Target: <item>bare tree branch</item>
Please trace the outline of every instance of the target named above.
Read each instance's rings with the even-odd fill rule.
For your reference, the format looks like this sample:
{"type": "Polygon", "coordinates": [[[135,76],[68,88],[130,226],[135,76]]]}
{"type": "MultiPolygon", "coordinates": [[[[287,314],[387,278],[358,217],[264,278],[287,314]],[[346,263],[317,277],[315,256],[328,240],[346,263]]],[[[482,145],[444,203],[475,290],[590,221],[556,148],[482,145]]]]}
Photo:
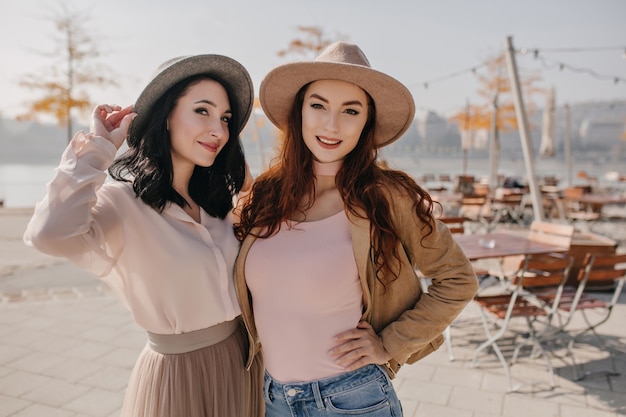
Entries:
{"type": "Polygon", "coordinates": [[[342,35],[338,35],[331,38],[326,36],[321,28],[316,26],[300,26],[296,29],[300,32],[301,37],[292,40],[286,48],[277,52],[277,55],[281,57],[294,54],[303,55],[307,58],[313,58],[329,45],[338,40],[344,40],[347,38],[342,35]]]}
{"type": "Polygon", "coordinates": [[[42,92],[44,96],[31,101],[27,112],[18,116],[18,120],[37,120],[40,114],[50,114],[57,120],[58,126],[67,126],[67,137],[68,143],[73,134],[72,123],[72,110],[85,111],[93,107],[85,88],[89,86],[105,85],[110,86],[118,86],[115,78],[106,74],[111,73],[110,69],[104,64],[97,62],[101,55],[99,47],[87,31],[89,16],[84,12],[73,10],[68,6],[62,4],[58,10],[48,18],[54,25],[56,31],[53,38],[55,46],[53,51],[39,53],[44,57],[49,58],[51,62],[50,66],[37,73],[25,74],[18,84],[22,87],[42,92]]]}

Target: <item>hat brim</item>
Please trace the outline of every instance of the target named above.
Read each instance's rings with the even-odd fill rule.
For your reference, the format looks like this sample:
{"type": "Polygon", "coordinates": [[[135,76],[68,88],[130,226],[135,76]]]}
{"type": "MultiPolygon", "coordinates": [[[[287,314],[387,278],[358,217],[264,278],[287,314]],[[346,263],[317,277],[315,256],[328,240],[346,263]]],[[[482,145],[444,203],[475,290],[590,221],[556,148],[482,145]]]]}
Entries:
{"type": "Polygon", "coordinates": [[[415,106],[411,93],[404,85],[394,78],[378,71],[364,66],[344,63],[318,62],[313,61],[289,63],[276,68],[268,73],[260,85],[259,100],[266,115],[275,126],[284,131],[294,99],[297,93],[304,85],[317,80],[327,79],[340,80],[352,83],[362,88],[372,97],[376,107],[376,141],[377,147],[383,147],[400,138],[405,131],[409,128],[414,118],[415,106]]]}
{"type": "Polygon", "coordinates": [[[201,74],[206,74],[216,78],[227,85],[232,100],[231,106],[238,118],[237,134],[241,133],[249,118],[252,110],[254,98],[254,88],[248,71],[238,62],[231,58],[222,55],[206,54],[178,58],[155,75],[140,94],[134,105],[134,112],[138,113],[131,126],[131,131],[137,131],[142,129],[147,121],[151,110],[156,101],[172,87],[184,79],[201,74]]]}

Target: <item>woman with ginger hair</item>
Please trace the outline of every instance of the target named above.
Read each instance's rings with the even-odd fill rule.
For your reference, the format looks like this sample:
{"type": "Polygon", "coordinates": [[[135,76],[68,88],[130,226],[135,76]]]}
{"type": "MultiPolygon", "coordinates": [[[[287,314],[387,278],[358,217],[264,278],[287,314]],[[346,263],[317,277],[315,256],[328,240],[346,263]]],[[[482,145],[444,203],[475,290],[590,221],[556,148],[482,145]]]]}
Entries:
{"type": "Polygon", "coordinates": [[[473,297],[479,287],[471,265],[445,226],[434,218],[432,198],[404,172],[383,168],[377,161],[377,150],[399,138],[413,122],[414,102],[407,88],[392,77],[372,69],[359,47],[341,41],[331,45],[314,61],[287,64],[273,69],[260,84],[260,102],[267,116],[283,133],[278,161],[258,177],[242,205],[236,230],[243,243],[235,267],[236,288],[250,340],[250,362],[262,348],[266,368],[264,391],[267,417],[354,416],[402,416],[401,406],[390,381],[403,363],[413,363],[433,351],[443,342],[442,333],[473,297]],[[418,268],[433,281],[428,293],[423,292],[414,269],[418,268]]]}

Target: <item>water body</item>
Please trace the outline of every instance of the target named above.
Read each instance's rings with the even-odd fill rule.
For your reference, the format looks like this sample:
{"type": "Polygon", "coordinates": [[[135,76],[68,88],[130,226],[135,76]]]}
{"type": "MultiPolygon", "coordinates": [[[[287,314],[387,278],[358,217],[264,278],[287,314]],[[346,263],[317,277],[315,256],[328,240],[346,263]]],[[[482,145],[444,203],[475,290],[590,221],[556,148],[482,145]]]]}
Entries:
{"type": "MultiPolygon", "coordinates": [[[[3,200],[5,207],[31,207],[45,195],[46,184],[53,176],[56,165],[24,164],[0,164],[0,200],[3,200]]],[[[456,158],[426,157],[422,158],[393,156],[384,158],[391,167],[404,170],[416,178],[420,178],[423,174],[432,174],[436,177],[440,174],[447,174],[453,177],[463,173],[463,158],[456,158]]],[[[611,162],[602,163],[582,162],[574,162],[572,169],[572,184],[584,183],[586,180],[577,177],[577,172],[584,171],[590,176],[598,177],[599,184],[621,186],[613,177],[617,174],[626,175],[626,164],[611,162]]],[[[555,159],[544,159],[536,158],[535,163],[535,171],[538,178],[546,176],[554,176],[561,179],[561,185],[566,185],[568,177],[566,164],[563,160],[555,159]]],[[[526,177],[526,170],[523,158],[514,160],[500,159],[498,172],[506,176],[526,177]]],[[[478,179],[489,177],[489,159],[474,159],[470,158],[467,162],[467,173],[473,175],[478,179]]],[[[256,152],[248,155],[251,170],[254,175],[258,174],[269,161],[269,157],[261,158],[256,152]]]]}

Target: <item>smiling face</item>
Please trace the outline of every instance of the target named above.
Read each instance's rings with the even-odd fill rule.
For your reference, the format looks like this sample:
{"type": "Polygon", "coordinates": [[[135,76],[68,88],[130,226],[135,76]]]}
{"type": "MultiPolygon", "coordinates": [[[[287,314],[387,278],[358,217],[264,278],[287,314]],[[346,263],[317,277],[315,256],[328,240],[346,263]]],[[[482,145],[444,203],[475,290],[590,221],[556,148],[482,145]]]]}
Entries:
{"type": "Polygon", "coordinates": [[[323,162],[332,162],[342,160],[357,146],[362,131],[367,121],[368,109],[367,95],[360,87],[348,82],[337,80],[319,80],[310,84],[305,93],[302,108],[302,133],[305,144],[313,155],[314,159],[323,162]]]}
{"type": "Polygon", "coordinates": [[[172,162],[175,171],[192,171],[196,165],[206,167],[213,165],[217,156],[229,139],[229,131],[228,127],[232,114],[231,108],[227,92],[219,82],[209,79],[203,79],[190,85],[184,94],[180,96],[168,118],[168,122],[171,141],[171,148],[172,162]]]}

